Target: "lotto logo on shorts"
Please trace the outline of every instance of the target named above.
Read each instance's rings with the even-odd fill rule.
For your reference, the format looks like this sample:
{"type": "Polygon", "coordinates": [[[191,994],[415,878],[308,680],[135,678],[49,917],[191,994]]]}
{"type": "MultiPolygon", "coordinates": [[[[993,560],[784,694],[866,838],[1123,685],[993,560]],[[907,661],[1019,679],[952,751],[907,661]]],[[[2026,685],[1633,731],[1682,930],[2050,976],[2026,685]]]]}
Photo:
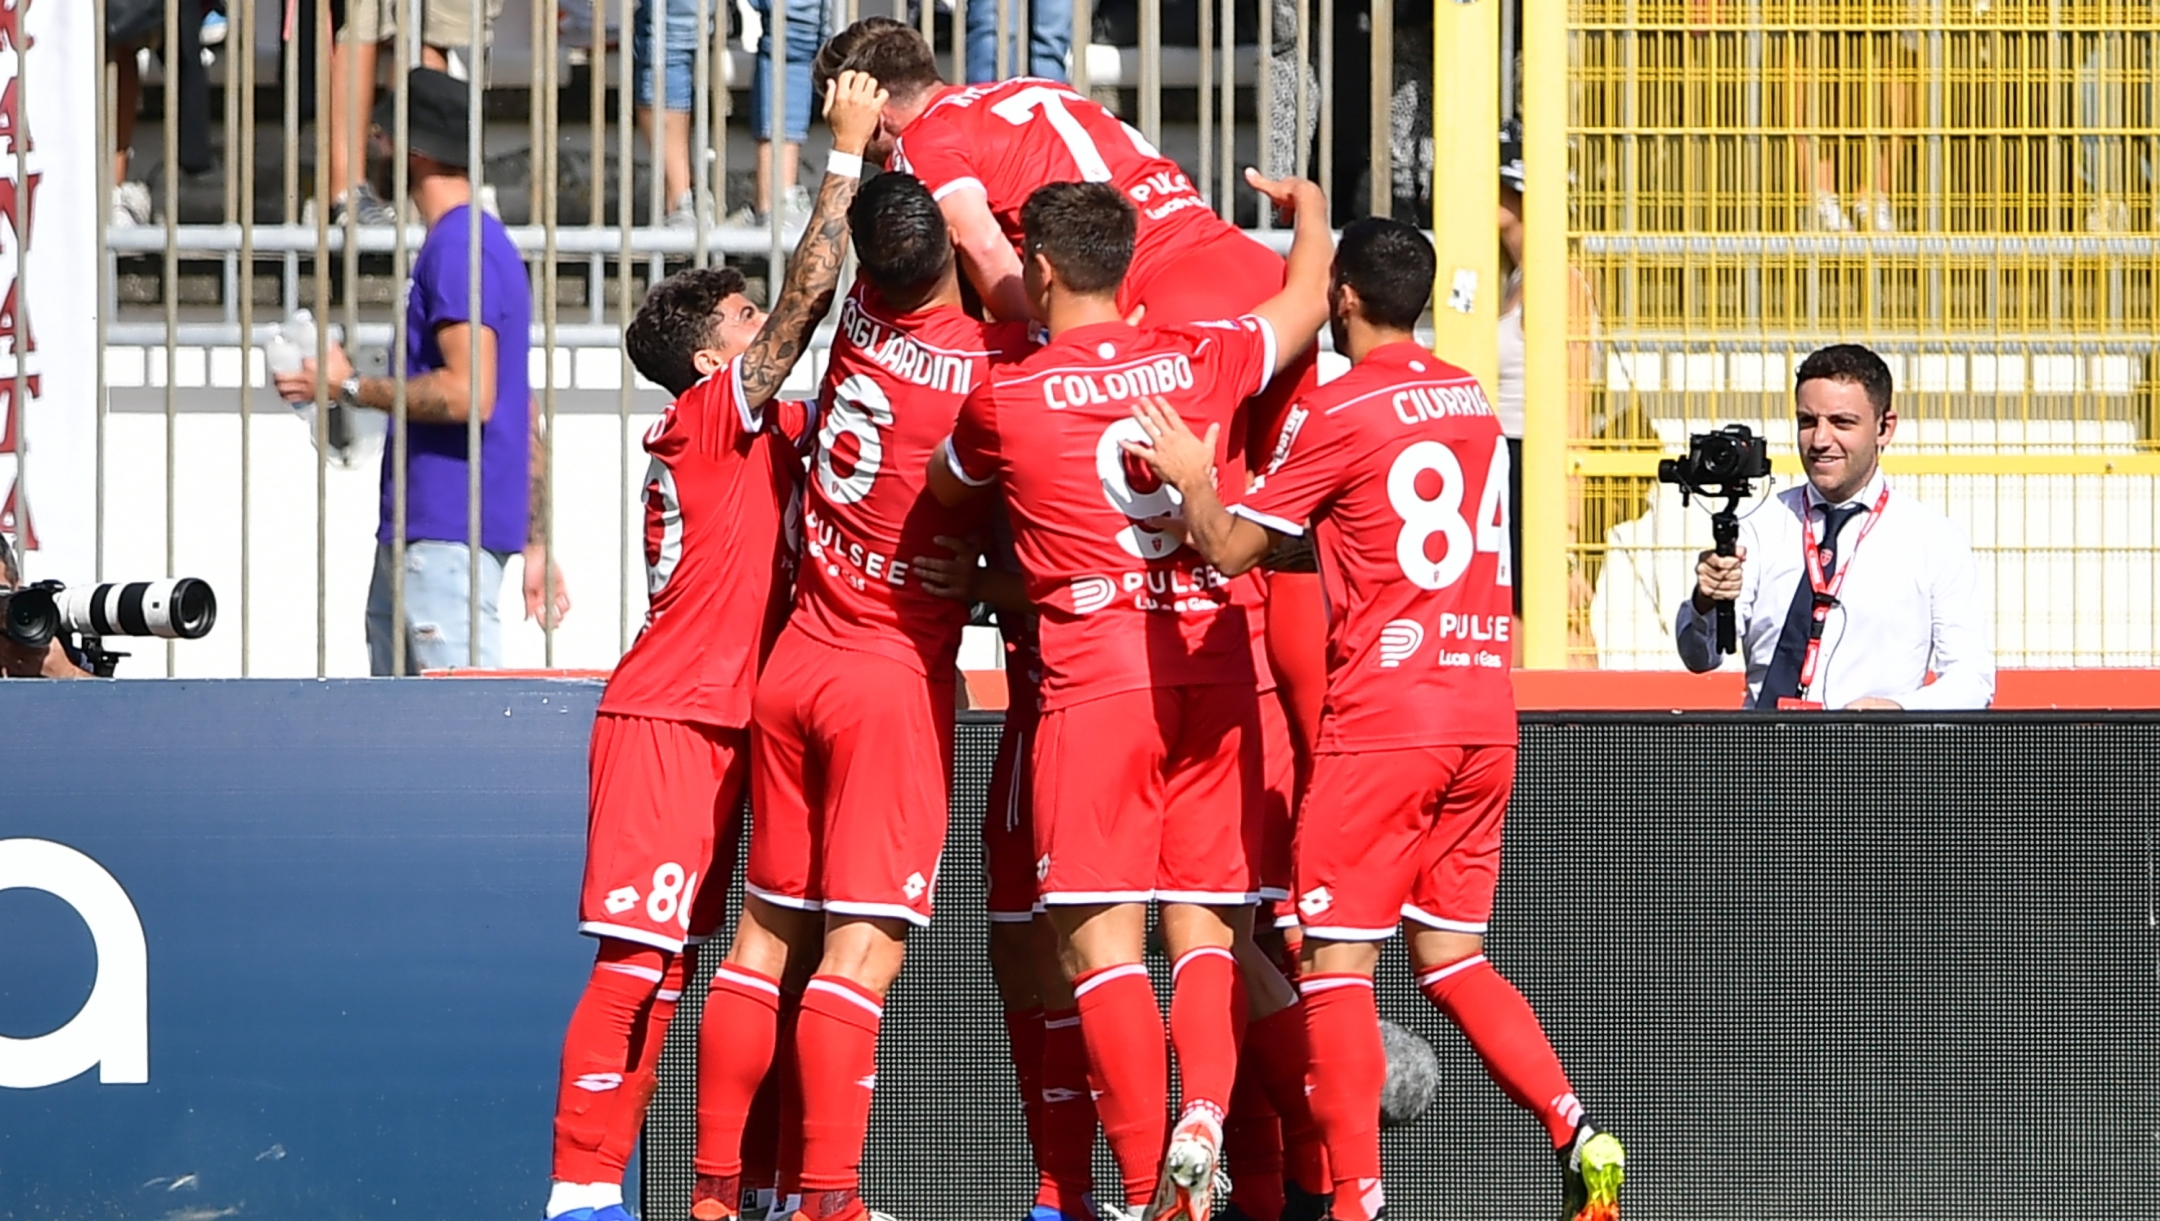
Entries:
{"type": "Polygon", "coordinates": [[[920,872],[910,873],[902,888],[910,902],[920,898],[929,885],[920,872]]]}
{"type": "Polygon", "coordinates": [[[611,915],[620,915],[636,906],[641,896],[634,887],[624,886],[610,892],[605,901],[605,907],[611,915]]]}
{"type": "Polygon", "coordinates": [[[1309,919],[1317,917],[1327,911],[1332,905],[1332,895],[1326,887],[1318,887],[1306,893],[1298,902],[1299,911],[1309,919]]]}
{"type": "Polygon", "coordinates": [[[1037,861],[1035,872],[1038,883],[1046,880],[1051,868],[1051,857],[1046,854],[1037,861]]]}

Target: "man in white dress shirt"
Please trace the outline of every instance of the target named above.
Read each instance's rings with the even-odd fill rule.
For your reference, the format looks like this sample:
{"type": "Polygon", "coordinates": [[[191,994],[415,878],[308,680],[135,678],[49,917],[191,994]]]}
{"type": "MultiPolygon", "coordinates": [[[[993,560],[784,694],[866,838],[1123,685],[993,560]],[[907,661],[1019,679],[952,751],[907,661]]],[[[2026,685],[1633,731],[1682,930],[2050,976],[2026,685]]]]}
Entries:
{"type": "Polygon", "coordinates": [[[1796,374],[1797,439],[1808,483],[1768,498],[1741,518],[1736,556],[1702,553],[1693,597],[1677,614],[1677,645],[1687,669],[1706,673],[1723,663],[1716,646],[1714,602],[1732,600],[1748,679],[1748,708],[1768,710],[1829,708],[1942,710],[1984,708],[1993,698],[1995,669],[1988,625],[1976,591],[1976,565],[1967,537],[1937,510],[1907,493],[1894,494],[1877,461],[1896,429],[1890,370],[1879,356],[1860,345],[1839,344],[1814,352],[1796,374]]]}

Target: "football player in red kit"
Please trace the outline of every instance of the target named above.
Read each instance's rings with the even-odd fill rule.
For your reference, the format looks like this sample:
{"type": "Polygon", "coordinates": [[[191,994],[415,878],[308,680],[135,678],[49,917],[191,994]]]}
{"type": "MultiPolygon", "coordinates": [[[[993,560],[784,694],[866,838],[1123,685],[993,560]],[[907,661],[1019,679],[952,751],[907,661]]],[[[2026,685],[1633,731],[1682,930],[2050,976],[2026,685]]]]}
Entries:
{"type": "Polygon", "coordinates": [[[1335,1183],[1333,1214],[1342,1221],[1370,1221],[1383,1215],[1377,1106],[1385,1071],[1371,981],[1381,942],[1407,923],[1409,953],[1423,992],[1471,1041],[1497,1085],[1544,1124],[1560,1160],[1567,1217],[1596,1221],[1617,1217],[1625,1154],[1615,1135],[1592,1126],[1526,999],[1484,957],[1517,742],[1508,637],[1512,570],[1506,519],[1507,445],[1476,380],[1418,346],[1412,333],[1434,283],[1435,253],[1413,227],[1373,217],[1345,229],[1330,294],[1332,336],[1354,368],[1294,407],[1263,476],[1227,511],[1213,489],[1214,423],[1198,438],[1173,401],[1151,397],[1137,415],[1146,439],[1124,447],[1182,494],[1190,544],[1226,574],[1250,569],[1282,538],[1313,531],[1332,609],[1327,700],[1296,847],[1296,894],[1305,935],[1300,985],[1312,1047],[1312,1107],[1328,1146],[1335,1183]]]}
{"type": "Polygon", "coordinates": [[[661,1043],[687,972],[685,949],[717,931],[740,823],[736,819],[748,770],[752,683],[785,613],[791,563],[782,525],[801,470],[799,452],[767,419],[770,404],[831,304],[843,260],[846,211],[855,194],[863,151],[884,99],[873,79],[853,73],[835,80],[825,107],[836,149],[777,306],[769,318],[747,300],[741,274],[724,268],[687,271],[653,286],[624,337],[636,369],[677,396],[643,442],[651,460],[644,488],[649,606],[646,624],[602,694],[591,742],[588,844],[578,927],[599,940],[596,965],[566,1032],[554,1132],[553,1183],[545,1217],[626,1221],[620,1183],[653,1090],[661,1043]]]}
{"type": "Polygon", "coordinates": [[[810,965],[794,1030],[800,1099],[802,1221],[856,1221],[866,1214],[857,1174],[869,1119],[883,1001],[903,962],[907,930],[928,924],[946,830],[957,655],[969,608],[923,589],[912,558],[980,533],[981,506],[945,507],[924,490],[929,457],[951,431],[962,402],[999,362],[1015,361],[1031,349],[1024,324],[984,324],[963,311],[954,257],[942,214],[920,181],[887,173],[866,184],[849,214],[862,280],[841,306],[805,498],[803,563],[794,610],[758,682],[751,742],[752,825],[742,919],[710,994],[700,1046],[699,1166],[691,1214],[700,1221],[729,1217],[740,1194],[738,1150],[753,1099],[773,1060],[782,993],[810,965]]]}
{"type": "Polygon", "coordinates": [[[1118,288],[1131,261],[1137,215],[1123,193],[1103,183],[1058,183],[1040,189],[1023,209],[1028,296],[1049,327],[1050,343],[1018,366],[999,370],[963,407],[952,437],[931,464],[932,489],[949,504],[995,484],[1003,496],[1039,629],[1044,672],[1033,784],[1037,889],[1059,934],[1076,999],[1100,1116],[1123,1177],[1127,1203],[1204,1221],[1235,1064],[1239,978],[1230,945],[1249,925],[1258,890],[1251,833],[1258,808],[1259,732],[1250,626],[1228,583],[1158,520],[1176,514],[1176,493],[1130,469],[1118,443],[1140,437],[1129,411],[1140,394],[1165,394],[1219,426],[1309,344],[1325,314],[1324,290],[1331,245],[1323,197],[1309,182],[1270,183],[1251,175],[1254,186],[1298,210],[1288,286],[1248,315],[1195,326],[1136,329],[1119,313],[1118,288]],[[1162,901],[1162,931],[1174,965],[1168,1044],[1178,1055],[1184,1107],[1165,1149],[1166,1035],[1142,961],[1147,903],[1162,901]]]}

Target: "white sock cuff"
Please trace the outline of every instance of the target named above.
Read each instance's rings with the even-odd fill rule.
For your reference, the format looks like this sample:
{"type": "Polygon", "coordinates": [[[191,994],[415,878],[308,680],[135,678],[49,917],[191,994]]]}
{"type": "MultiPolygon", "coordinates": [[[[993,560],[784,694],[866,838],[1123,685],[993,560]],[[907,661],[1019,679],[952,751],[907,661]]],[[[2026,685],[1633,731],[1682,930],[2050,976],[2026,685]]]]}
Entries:
{"type": "Polygon", "coordinates": [[[1173,985],[1178,976],[1189,963],[1205,957],[1218,957],[1231,961],[1234,967],[1235,960],[1230,950],[1222,947],[1204,946],[1189,951],[1175,960],[1172,969],[1172,979],[1173,985]]]}

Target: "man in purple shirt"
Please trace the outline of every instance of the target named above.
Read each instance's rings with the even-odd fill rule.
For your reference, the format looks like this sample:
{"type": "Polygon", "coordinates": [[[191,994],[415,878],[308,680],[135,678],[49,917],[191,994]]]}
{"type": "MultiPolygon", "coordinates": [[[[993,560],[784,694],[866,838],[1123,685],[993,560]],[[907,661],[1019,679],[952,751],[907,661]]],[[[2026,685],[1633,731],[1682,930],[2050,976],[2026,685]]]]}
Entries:
{"type": "MultiPolygon", "coordinates": [[[[473,190],[468,173],[468,87],[438,70],[418,67],[407,76],[410,194],[429,231],[414,263],[406,301],[408,332],[404,386],[407,430],[403,673],[450,667],[501,665],[498,595],[509,555],[524,552],[527,617],[540,614],[549,598],[543,518],[546,460],[527,376],[531,291],[520,256],[498,219],[480,217],[480,287],[478,317],[473,316],[469,271],[473,190]],[[468,423],[476,409],[480,420],[480,548],[469,548],[468,423]],[[480,564],[478,654],[470,639],[470,564],[480,564]],[[479,396],[469,392],[477,364],[479,396]]],[[[396,673],[393,589],[395,520],[395,445],[385,445],[378,544],[366,622],[372,674],[396,673]]],[[[399,386],[395,378],[359,376],[335,340],[329,344],[324,380],[349,404],[392,411],[399,386]]],[[[277,377],[278,392],[293,402],[313,396],[316,369],[311,359],[298,372],[277,377]]],[[[556,571],[548,615],[559,619],[569,601],[556,571]]],[[[376,109],[375,124],[386,130],[392,125],[394,97],[386,95],[376,109]]]]}

